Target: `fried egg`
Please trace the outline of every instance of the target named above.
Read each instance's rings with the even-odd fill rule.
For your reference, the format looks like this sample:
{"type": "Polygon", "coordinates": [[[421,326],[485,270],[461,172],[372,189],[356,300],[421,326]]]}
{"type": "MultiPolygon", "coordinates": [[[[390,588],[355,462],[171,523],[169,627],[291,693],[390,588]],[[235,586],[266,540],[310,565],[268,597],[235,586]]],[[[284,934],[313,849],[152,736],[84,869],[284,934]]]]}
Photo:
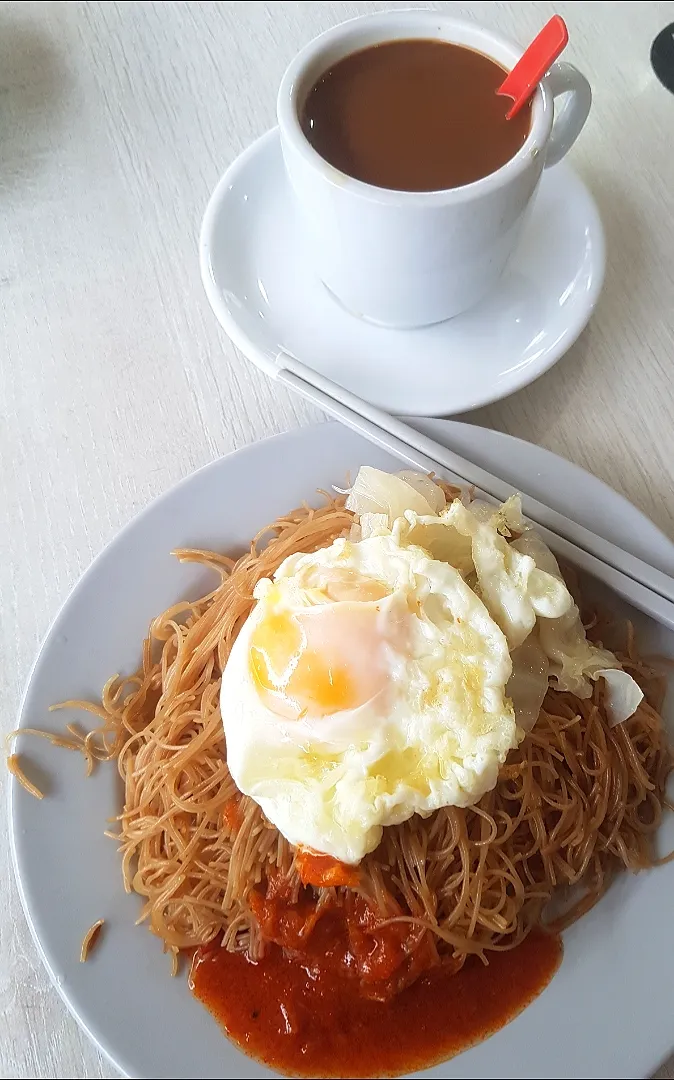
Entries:
{"type": "Polygon", "coordinates": [[[388,534],[353,542],[342,538],[316,553],[292,555],[283,562],[273,578],[260,581],[255,590],[256,603],[235,642],[222,676],[221,705],[229,770],[239,789],[252,797],[290,843],[327,854],[347,864],[356,864],[379,844],[384,826],[402,823],[416,813],[426,817],[442,805],[471,806],[495,785],[500,765],[522,736],[505,690],[512,668],[507,638],[456,567],[432,558],[426,550],[388,534]]]}

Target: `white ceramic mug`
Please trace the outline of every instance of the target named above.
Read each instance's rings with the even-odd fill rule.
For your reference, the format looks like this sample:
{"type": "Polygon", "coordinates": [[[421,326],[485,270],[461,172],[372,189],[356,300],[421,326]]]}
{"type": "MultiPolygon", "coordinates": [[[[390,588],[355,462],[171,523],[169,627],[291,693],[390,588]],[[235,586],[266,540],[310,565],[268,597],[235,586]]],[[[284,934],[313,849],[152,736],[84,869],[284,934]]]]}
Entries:
{"type": "Polygon", "coordinates": [[[523,54],[520,47],[488,29],[431,11],[410,10],[360,17],[330,29],[303,48],[286,71],[279,90],[277,109],[285,167],[296,199],[299,221],[306,234],[308,253],[322,281],[351,313],[379,324],[402,329],[445,320],[473,306],[494,287],[514,249],[543,168],[557,163],[573,144],[585,122],[591,105],[591,88],[583,75],[569,63],[555,64],[533,95],[531,130],[522,148],[496,172],[463,187],[431,192],[408,192],[379,188],[346,175],[325,161],[310,144],[300,126],[299,113],[307,93],[323,72],[350,53],[385,41],[414,38],[435,39],[469,47],[487,55],[509,71],[523,54]]]}

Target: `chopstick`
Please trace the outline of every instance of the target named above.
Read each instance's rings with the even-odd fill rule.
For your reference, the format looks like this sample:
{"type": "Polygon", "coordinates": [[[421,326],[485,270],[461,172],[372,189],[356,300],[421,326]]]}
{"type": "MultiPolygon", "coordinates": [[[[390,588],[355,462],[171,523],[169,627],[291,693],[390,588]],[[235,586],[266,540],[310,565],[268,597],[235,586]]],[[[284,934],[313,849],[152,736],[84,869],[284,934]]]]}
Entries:
{"type": "MultiPolygon", "coordinates": [[[[450,482],[473,486],[500,503],[514,493],[512,486],[398,419],[371,405],[282,351],[276,358],[275,378],[359,434],[406,463],[426,472],[435,472],[450,482]]],[[[523,514],[535,524],[542,538],[556,554],[604,583],[637,608],[674,630],[674,579],[670,576],[521,491],[523,514]]]]}

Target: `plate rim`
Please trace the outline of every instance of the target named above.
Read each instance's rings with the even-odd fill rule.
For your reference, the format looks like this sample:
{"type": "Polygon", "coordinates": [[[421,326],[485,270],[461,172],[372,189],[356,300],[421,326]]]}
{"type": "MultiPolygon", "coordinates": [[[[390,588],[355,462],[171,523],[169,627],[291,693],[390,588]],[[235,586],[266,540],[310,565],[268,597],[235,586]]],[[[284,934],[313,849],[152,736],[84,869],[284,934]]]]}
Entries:
{"type": "MultiPolygon", "coordinates": [[[[86,585],[101,561],[119,541],[158,506],[192,483],[196,477],[218,469],[224,462],[247,454],[260,446],[289,441],[302,441],[310,432],[314,433],[321,429],[342,428],[336,421],[317,422],[274,434],[231,451],[201,466],[153,498],[115,533],[96,555],[59,606],[46,631],[29,669],[19,704],[16,727],[20,729],[29,725],[24,714],[36,671],[49,646],[62,618],[73,600],[86,585]]],[[[132,1078],[136,1074],[124,1069],[112,1049],[105,1046],[92,1031],[49,961],[33,919],[20,871],[15,812],[15,799],[19,786],[13,775],[8,784],[8,826],[11,857],[15,880],[22,908],[33,941],[51,982],[72,1017],[103,1056],[124,1077],[132,1078]]],[[[421,422],[429,422],[443,427],[455,425],[487,432],[498,440],[507,443],[514,441],[526,448],[532,448],[588,477],[626,504],[641,519],[649,523],[655,537],[674,553],[674,542],[637,507],[608,484],[582,467],[543,447],[507,433],[451,419],[416,417],[421,422]]],[[[666,1053],[648,1066],[650,1076],[674,1051],[674,1032],[671,1045],[666,1053]]]]}
{"type": "MultiPolygon", "coordinates": [[[[258,156],[264,154],[274,141],[279,143],[277,152],[281,153],[279,128],[274,126],[249,144],[229,165],[219,179],[209,197],[200,226],[198,245],[200,276],[210,306],[220,326],[243,356],[273,379],[278,371],[276,360],[282,349],[274,350],[256,342],[238,321],[222,290],[218,286],[211,257],[215,229],[231,186],[258,156]]],[[[416,407],[408,413],[401,409],[394,410],[401,415],[414,415],[429,418],[451,418],[489,405],[508,397],[534,382],[552,368],[572,347],[586,328],[597,307],[604,285],[606,270],[606,236],[599,208],[591,191],[579,174],[564,158],[551,171],[566,173],[586,201],[588,212],[591,218],[592,243],[595,254],[591,288],[586,291],[586,303],[579,314],[548,348],[542,360],[526,364],[505,391],[498,389],[499,379],[490,380],[490,389],[455,408],[450,405],[432,412],[421,411],[416,407]]]]}

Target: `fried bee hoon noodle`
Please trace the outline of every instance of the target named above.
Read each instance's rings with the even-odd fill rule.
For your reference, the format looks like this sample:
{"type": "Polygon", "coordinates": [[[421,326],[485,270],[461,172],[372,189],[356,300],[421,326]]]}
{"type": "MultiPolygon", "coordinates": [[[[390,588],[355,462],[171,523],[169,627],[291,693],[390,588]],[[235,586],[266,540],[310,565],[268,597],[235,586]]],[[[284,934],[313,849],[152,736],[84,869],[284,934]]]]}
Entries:
{"type": "MultiPolygon", "coordinates": [[[[265,900],[282,882],[287,904],[349,904],[346,887],[303,889],[294,851],[252,800],[239,794],[228,772],[219,703],[220,676],[235,637],[251,609],[254,583],[271,574],[290,553],[315,551],[349,530],[353,519],[341,500],[328,497],[322,509],[300,508],[257,536],[249,552],[237,561],[206,551],[179,550],[176,557],[213,567],[223,579],[214,592],[192,603],[179,603],[154,619],[143,647],[142,666],[133,677],[110,679],[99,706],[74,701],[101,719],[97,729],[84,737],[70,727],[91,768],[95,760],[116,760],[126,790],[118,830],[125,887],[145,898],[142,916],[169,951],[203,945],[219,937],[228,949],[248,949],[254,957],[265,950],[260,916],[265,900]]],[[[603,706],[601,680],[588,701],[549,689],[536,727],[509,756],[495,788],[473,808],[443,808],[425,820],[416,815],[400,826],[385,828],[382,844],[361,863],[359,893],[382,919],[406,924],[410,951],[422,945],[426,953],[461,964],[467,955],[513,948],[541,918],[555,889],[580,883],[583,893],[554,925],[561,929],[591,907],[602,895],[616,870],[635,871],[655,863],[652,843],[665,803],[665,783],[673,763],[660,718],[664,682],[634,655],[631,645],[623,665],[639,681],[646,697],[628,721],[611,728],[603,706]]]]}
{"type": "Polygon", "coordinates": [[[44,797],[44,792],[39,788],[29,779],[21,766],[19,756],[15,754],[12,754],[7,757],[7,765],[10,772],[17,780],[24,789],[35,798],[41,801],[44,797]]]}
{"type": "Polygon", "coordinates": [[[104,919],[99,919],[92,924],[85,934],[81,945],[80,958],[80,962],[83,963],[87,961],[91,951],[95,946],[100,936],[101,931],[105,921],[104,919]]]}

